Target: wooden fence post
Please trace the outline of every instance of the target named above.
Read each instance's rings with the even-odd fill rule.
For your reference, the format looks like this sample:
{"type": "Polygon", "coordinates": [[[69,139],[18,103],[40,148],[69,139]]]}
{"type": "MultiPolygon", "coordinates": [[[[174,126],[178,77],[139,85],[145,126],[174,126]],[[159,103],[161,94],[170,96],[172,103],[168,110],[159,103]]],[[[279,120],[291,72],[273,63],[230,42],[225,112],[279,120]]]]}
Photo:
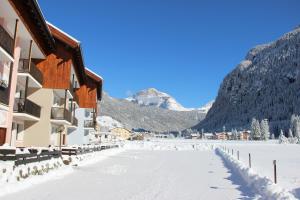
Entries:
{"type": "Polygon", "coordinates": [[[274,172],[274,183],[277,184],[277,165],[276,160],[273,160],[274,172]]]}
{"type": "Polygon", "coordinates": [[[251,154],[249,152],[249,168],[251,168],[251,154]]]}
{"type": "Polygon", "coordinates": [[[239,151],[237,151],[237,158],[239,161],[239,151]]]}

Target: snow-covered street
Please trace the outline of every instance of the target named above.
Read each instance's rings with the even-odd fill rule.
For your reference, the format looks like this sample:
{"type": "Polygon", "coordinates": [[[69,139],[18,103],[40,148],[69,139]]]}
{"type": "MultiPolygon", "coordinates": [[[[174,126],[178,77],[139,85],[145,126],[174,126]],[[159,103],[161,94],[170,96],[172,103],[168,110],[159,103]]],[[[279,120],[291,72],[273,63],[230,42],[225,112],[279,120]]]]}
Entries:
{"type": "Polygon", "coordinates": [[[2,200],[54,200],[64,200],[68,199],[79,200],[85,199],[122,200],[155,200],[153,199],[161,200],[178,199],[190,200],[195,199],[199,200],[204,199],[253,199],[254,195],[240,178],[231,172],[225,165],[221,157],[217,155],[213,150],[161,151],[163,150],[136,150],[130,149],[110,157],[105,160],[89,165],[76,167],[73,172],[59,179],[55,179],[6,196],[1,197],[2,200]]]}

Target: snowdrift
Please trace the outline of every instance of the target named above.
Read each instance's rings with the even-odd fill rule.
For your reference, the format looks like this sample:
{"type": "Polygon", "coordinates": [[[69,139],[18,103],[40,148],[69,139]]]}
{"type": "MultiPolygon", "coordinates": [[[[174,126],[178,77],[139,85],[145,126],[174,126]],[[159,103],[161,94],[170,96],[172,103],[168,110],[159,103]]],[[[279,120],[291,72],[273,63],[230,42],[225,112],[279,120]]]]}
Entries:
{"type": "Polygon", "coordinates": [[[255,192],[262,196],[262,199],[271,200],[277,199],[284,200],[292,200],[297,199],[287,190],[282,188],[278,185],[274,184],[273,181],[266,177],[262,177],[256,172],[247,166],[242,162],[238,160],[234,157],[224,151],[219,147],[217,148],[216,149],[216,153],[220,156],[221,156],[228,166],[245,181],[248,185],[248,187],[252,188],[254,192],[255,192]]]}

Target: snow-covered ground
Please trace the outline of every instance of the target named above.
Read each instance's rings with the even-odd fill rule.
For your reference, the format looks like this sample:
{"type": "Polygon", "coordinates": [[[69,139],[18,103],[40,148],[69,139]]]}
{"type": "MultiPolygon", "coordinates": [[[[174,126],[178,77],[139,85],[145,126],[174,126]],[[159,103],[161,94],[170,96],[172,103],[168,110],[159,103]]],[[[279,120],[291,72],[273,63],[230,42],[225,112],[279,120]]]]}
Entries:
{"type": "Polygon", "coordinates": [[[119,154],[113,155],[109,158],[101,162],[86,166],[81,166],[74,168],[74,172],[63,177],[52,180],[35,186],[23,191],[3,197],[2,200],[14,200],[18,199],[27,200],[63,200],[67,199],[80,200],[84,199],[123,200],[165,200],[212,199],[251,199],[255,196],[245,187],[243,182],[226,168],[221,158],[216,155],[214,151],[201,149],[202,150],[191,150],[179,151],[174,149],[156,150],[139,150],[129,149],[119,154]]]}
{"type": "Polygon", "coordinates": [[[25,200],[54,199],[58,200],[63,199],[100,199],[142,200],[149,199],[153,200],[182,199],[186,200],[211,199],[294,199],[293,194],[299,199],[300,177],[298,171],[300,164],[300,145],[279,145],[275,141],[267,142],[232,142],[193,140],[180,140],[156,139],[151,141],[131,142],[126,142],[121,149],[107,155],[95,154],[88,165],[82,163],[75,167],[70,166],[68,173],[57,172],[57,176],[53,175],[45,181],[32,181],[16,183],[19,188],[23,183],[28,186],[14,193],[2,196],[1,200],[11,200],[20,199],[25,200]],[[272,162],[276,158],[278,166],[278,185],[273,184],[273,177],[272,162]],[[221,149],[224,145],[230,150],[234,148],[234,156],[230,156],[221,149]],[[248,169],[248,153],[252,154],[252,169],[248,169]],[[240,153],[240,162],[236,158],[237,149],[240,153]]]}

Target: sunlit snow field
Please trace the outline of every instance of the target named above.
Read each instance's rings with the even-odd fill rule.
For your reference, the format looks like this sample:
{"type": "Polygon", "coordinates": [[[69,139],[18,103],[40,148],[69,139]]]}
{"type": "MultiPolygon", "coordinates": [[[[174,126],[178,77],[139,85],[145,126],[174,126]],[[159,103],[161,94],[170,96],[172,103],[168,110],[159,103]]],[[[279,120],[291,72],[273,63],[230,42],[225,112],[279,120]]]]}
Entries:
{"type": "Polygon", "coordinates": [[[71,199],[76,200],[87,199],[98,199],[111,200],[115,199],[128,200],[171,200],[231,199],[267,199],[255,192],[241,176],[226,163],[223,157],[216,153],[215,147],[226,146],[229,150],[234,149],[234,158],[238,149],[240,153],[240,159],[243,163],[248,164],[248,153],[252,154],[252,169],[261,176],[266,176],[273,181],[273,160],[277,159],[278,169],[278,185],[289,190],[299,199],[300,179],[299,167],[300,163],[300,145],[280,145],[275,141],[259,142],[195,140],[159,139],[152,139],[151,141],[131,142],[126,142],[121,145],[122,151],[112,154],[105,159],[88,165],[80,164],[72,172],[14,193],[1,197],[1,200],[34,200],[71,199]]]}

